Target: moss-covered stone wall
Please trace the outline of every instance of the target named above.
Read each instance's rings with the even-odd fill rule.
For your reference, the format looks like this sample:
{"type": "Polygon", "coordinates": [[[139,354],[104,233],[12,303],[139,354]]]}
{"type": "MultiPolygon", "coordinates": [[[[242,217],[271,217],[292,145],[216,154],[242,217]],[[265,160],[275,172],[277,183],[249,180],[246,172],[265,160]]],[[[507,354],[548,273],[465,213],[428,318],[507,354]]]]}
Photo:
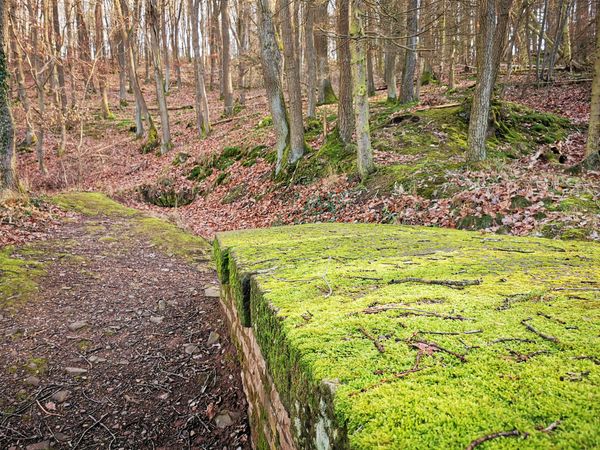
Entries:
{"type": "Polygon", "coordinates": [[[600,444],[600,246],[596,244],[489,235],[455,230],[366,224],[321,224],[223,233],[216,236],[215,253],[220,279],[230,290],[240,321],[254,333],[269,375],[289,416],[296,447],[306,449],[464,448],[477,439],[503,432],[517,432],[487,440],[486,448],[594,448],[600,444]]]}

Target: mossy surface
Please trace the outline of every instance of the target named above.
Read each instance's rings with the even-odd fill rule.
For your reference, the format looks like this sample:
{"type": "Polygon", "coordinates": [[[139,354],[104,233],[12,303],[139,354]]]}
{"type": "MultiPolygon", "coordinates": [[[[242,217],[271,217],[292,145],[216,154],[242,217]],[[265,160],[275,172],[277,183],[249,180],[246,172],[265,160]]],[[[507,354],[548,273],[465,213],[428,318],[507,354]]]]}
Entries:
{"type": "Polygon", "coordinates": [[[134,209],[126,207],[99,193],[73,192],[52,197],[52,201],[64,209],[73,210],[89,216],[105,216],[130,219],[133,223],[132,229],[134,233],[144,236],[159,248],[168,253],[179,256],[192,261],[205,258],[210,252],[210,246],[203,238],[190,234],[173,224],[164,220],[147,216],[134,209]]]}
{"type": "MultiPolygon", "coordinates": [[[[394,163],[380,168],[367,183],[370,188],[388,191],[400,187],[405,191],[429,198],[448,197],[455,193],[455,187],[447,183],[450,174],[470,169],[466,163],[466,158],[469,106],[468,102],[460,105],[409,112],[405,106],[392,103],[382,103],[377,106],[371,120],[374,150],[393,152],[407,157],[408,163],[394,163]]],[[[564,139],[572,128],[568,120],[548,113],[540,113],[513,102],[494,103],[491,115],[489,134],[486,144],[488,150],[489,164],[499,164],[531,153],[539,144],[552,143],[564,139]]]]}
{"type": "Polygon", "coordinates": [[[27,300],[29,296],[37,291],[38,287],[36,280],[45,273],[44,264],[36,259],[40,256],[40,251],[36,250],[33,246],[29,245],[18,249],[12,246],[0,248],[0,310],[12,310],[21,303],[27,300]]]}
{"type": "Polygon", "coordinates": [[[317,448],[316,440],[326,435],[331,448],[465,448],[471,441],[495,432],[517,429],[522,437],[490,440],[485,448],[594,448],[600,446],[600,250],[599,244],[487,235],[456,230],[364,224],[323,224],[221,233],[216,237],[215,254],[222,282],[231,282],[237,306],[245,309],[275,383],[292,418],[301,448],[317,448]],[[559,419],[561,424],[552,432],[539,431],[559,419]],[[250,280],[250,291],[238,284],[245,278],[250,280]],[[452,282],[464,282],[466,286],[453,286],[452,282]]]}

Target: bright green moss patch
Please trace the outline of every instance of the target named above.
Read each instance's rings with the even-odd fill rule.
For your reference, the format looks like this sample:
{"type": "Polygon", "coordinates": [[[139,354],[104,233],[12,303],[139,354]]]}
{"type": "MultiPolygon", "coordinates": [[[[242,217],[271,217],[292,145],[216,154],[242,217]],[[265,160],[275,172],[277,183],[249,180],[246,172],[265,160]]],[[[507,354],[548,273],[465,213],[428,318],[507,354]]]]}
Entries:
{"type": "Polygon", "coordinates": [[[139,211],[124,206],[99,193],[88,193],[79,192],[58,195],[52,198],[55,203],[63,208],[73,210],[89,216],[106,216],[118,218],[127,218],[131,227],[124,227],[124,235],[130,230],[135,234],[144,236],[164,252],[182,257],[191,261],[205,258],[210,250],[208,243],[202,238],[188,233],[175,225],[164,220],[143,215],[139,211]]]}
{"type": "Polygon", "coordinates": [[[27,300],[29,296],[37,291],[38,287],[36,279],[44,274],[44,265],[35,258],[41,254],[34,247],[28,246],[17,249],[11,246],[0,248],[0,310],[11,310],[23,302],[27,300]]]}
{"type": "Polygon", "coordinates": [[[87,216],[96,216],[101,215],[125,217],[131,217],[140,214],[135,210],[124,206],[107,197],[103,194],[94,192],[69,192],[52,197],[51,200],[58,206],[64,209],[73,210],[78,212],[87,216]]]}
{"type": "Polygon", "coordinates": [[[494,432],[517,429],[522,435],[518,438],[495,439],[485,443],[485,449],[596,448],[600,442],[600,248],[597,244],[489,235],[454,230],[380,225],[325,224],[223,233],[218,234],[214,252],[222,281],[230,283],[239,309],[246,312],[277,388],[291,416],[300,448],[317,448],[317,439],[326,448],[379,449],[412,448],[465,448],[471,441],[494,432]],[[539,431],[559,419],[561,424],[551,433],[539,431]]]}
{"type": "MultiPolygon", "coordinates": [[[[378,105],[371,119],[373,146],[374,150],[393,152],[407,157],[407,163],[394,163],[381,168],[367,182],[371,188],[388,191],[398,187],[427,198],[449,197],[456,192],[454,186],[446,184],[450,174],[469,169],[466,162],[469,102],[459,105],[408,112],[407,107],[385,103],[378,105]]],[[[548,113],[540,113],[517,104],[508,102],[497,102],[492,106],[490,134],[487,143],[489,163],[497,165],[532,152],[539,144],[552,143],[564,139],[572,128],[568,120],[548,113]]]]}

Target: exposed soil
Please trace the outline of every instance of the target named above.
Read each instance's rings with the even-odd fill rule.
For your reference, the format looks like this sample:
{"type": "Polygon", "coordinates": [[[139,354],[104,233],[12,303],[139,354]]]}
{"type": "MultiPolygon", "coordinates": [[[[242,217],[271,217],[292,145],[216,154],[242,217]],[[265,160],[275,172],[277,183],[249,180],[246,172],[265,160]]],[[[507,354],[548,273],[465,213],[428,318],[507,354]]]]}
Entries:
{"type": "MultiPolygon", "coordinates": [[[[42,253],[36,260],[45,261],[47,274],[39,281],[40,291],[26,302],[16,305],[13,311],[0,310],[0,448],[77,448],[250,449],[246,404],[234,347],[230,342],[219,304],[214,272],[205,259],[191,263],[178,257],[164,253],[148,240],[130,231],[134,225],[127,218],[74,216],[73,220],[63,222],[49,233],[48,240],[34,244],[42,253]]],[[[22,258],[32,257],[24,252],[22,258]]]]}

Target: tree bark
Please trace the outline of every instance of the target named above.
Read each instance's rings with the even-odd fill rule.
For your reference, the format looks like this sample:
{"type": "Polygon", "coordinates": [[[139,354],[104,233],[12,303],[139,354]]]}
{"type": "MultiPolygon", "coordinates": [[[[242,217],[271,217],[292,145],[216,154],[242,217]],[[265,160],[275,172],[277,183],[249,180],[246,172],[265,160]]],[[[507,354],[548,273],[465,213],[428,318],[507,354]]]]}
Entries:
{"type": "Polygon", "coordinates": [[[500,0],[498,7],[495,0],[480,0],[479,20],[480,26],[477,38],[477,79],[471,107],[468,135],[468,143],[467,160],[472,163],[487,159],[485,143],[488,128],[490,107],[493,93],[493,89],[498,73],[501,56],[503,52],[508,24],[508,17],[513,0],[500,0]]]}
{"type": "Polygon", "coordinates": [[[296,34],[298,30],[293,28],[291,17],[291,9],[289,1],[285,0],[280,7],[280,15],[285,63],[284,67],[286,76],[290,109],[290,149],[288,163],[293,164],[297,162],[303,155],[305,146],[303,117],[302,112],[302,102],[298,52],[296,34]]]}
{"type": "Polygon", "coordinates": [[[402,82],[400,94],[400,103],[406,103],[416,101],[415,90],[415,74],[417,66],[417,50],[418,14],[418,0],[409,0],[408,4],[407,19],[407,25],[406,54],[404,64],[404,68],[402,76],[402,82]]]}
{"type": "Polygon", "coordinates": [[[315,20],[316,26],[314,30],[314,41],[317,59],[318,93],[318,104],[322,105],[334,103],[337,99],[333,90],[331,82],[328,54],[328,36],[324,30],[328,27],[328,0],[315,0],[317,3],[315,7],[315,20]]]}
{"type": "Polygon", "coordinates": [[[278,175],[288,162],[284,158],[286,148],[289,144],[289,127],[286,108],[281,83],[281,56],[273,23],[273,6],[270,0],[258,0],[257,6],[258,18],[258,27],[261,55],[261,63],[266,93],[276,137],[276,146],[277,160],[274,174],[278,175]]]}
{"type": "Polygon", "coordinates": [[[171,139],[170,132],[168,109],[165,94],[165,81],[163,78],[160,45],[159,14],[158,11],[157,0],[149,0],[147,7],[148,24],[150,28],[151,42],[151,50],[153,62],[156,87],[157,98],[161,120],[161,128],[162,136],[160,153],[163,154],[167,153],[173,146],[171,139]]]}
{"type": "Polygon", "coordinates": [[[199,16],[200,0],[189,0],[190,18],[190,25],[192,33],[192,43],[194,55],[193,63],[194,67],[195,85],[195,98],[196,120],[199,135],[202,139],[209,134],[210,130],[209,108],[204,79],[204,64],[200,50],[200,40],[198,27],[199,23],[199,16]]]}
{"type": "Polygon", "coordinates": [[[228,8],[229,0],[221,0],[220,9],[221,7],[222,47],[222,81],[224,104],[224,115],[228,116],[233,114],[233,93],[231,72],[230,69],[231,65],[230,42],[230,33],[229,29],[230,25],[229,10],[228,8]]]}
{"type": "Polygon", "coordinates": [[[592,87],[592,93],[590,115],[588,134],[586,149],[586,156],[583,165],[587,168],[592,169],[596,169],[600,168],[600,14],[597,14],[596,21],[596,37],[594,69],[594,77],[592,87]]]}
{"type": "Polygon", "coordinates": [[[0,0],[0,191],[9,190],[13,191],[18,189],[18,183],[16,171],[15,142],[15,134],[12,114],[10,106],[9,89],[8,83],[9,73],[7,65],[6,40],[5,33],[7,20],[7,7],[6,0],[0,0]]]}
{"type": "Polygon", "coordinates": [[[135,117],[136,123],[136,137],[141,138],[144,134],[144,130],[142,121],[142,117],[147,117],[149,128],[147,141],[142,150],[146,152],[154,148],[158,143],[157,131],[152,118],[148,110],[143,94],[139,85],[139,81],[137,76],[135,60],[131,46],[130,37],[121,4],[122,0],[114,0],[116,17],[119,27],[123,44],[125,57],[130,81],[136,100],[136,113],[135,117]]]}
{"type": "Polygon", "coordinates": [[[345,144],[350,144],[354,130],[354,117],[352,93],[352,75],[349,34],[349,4],[348,0],[337,0],[337,7],[338,11],[337,22],[337,32],[338,36],[337,43],[338,55],[339,77],[338,128],[340,137],[345,144]]]}
{"type": "Polygon", "coordinates": [[[317,72],[316,55],[314,37],[314,24],[315,8],[312,1],[308,0],[305,4],[305,58],[307,69],[307,117],[312,118],[316,117],[317,91],[317,72]]]}
{"type": "Polygon", "coordinates": [[[18,94],[19,100],[24,110],[25,116],[26,135],[23,143],[26,147],[32,145],[34,141],[34,131],[31,122],[30,111],[31,107],[29,98],[25,86],[25,75],[23,67],[23,60],[20,46],[17,40],[16,32],[14,28],[14,24],[10,21],[9,27],[11,34],[11,38],[13,42],[13,48],[18,94]]]}
{"type": "Polygon", "coordinates": [[[97,66],[98,80],[101,97],[101,109],[103,118],[108,119],[112,117],[109,106],[106,83],[105,66],[105,57],[103,33],[103,15],[102,6],[103,0],[96,0],[95,11],[95,30],[96,52],[97,66]]]}
{"type": "Polygon", "coordinates": [[[365,24],[366,18],[364,0],[352,0],[350,30],[353,73],[354,90],[353,90],[355,110],[357,150],[357,164],[360,177],[364,180],[374,169],[373,157],[370,137],[369,114],[367,83],[367,75],[366,52],[367,40],[365,34],[365,24]]]}

